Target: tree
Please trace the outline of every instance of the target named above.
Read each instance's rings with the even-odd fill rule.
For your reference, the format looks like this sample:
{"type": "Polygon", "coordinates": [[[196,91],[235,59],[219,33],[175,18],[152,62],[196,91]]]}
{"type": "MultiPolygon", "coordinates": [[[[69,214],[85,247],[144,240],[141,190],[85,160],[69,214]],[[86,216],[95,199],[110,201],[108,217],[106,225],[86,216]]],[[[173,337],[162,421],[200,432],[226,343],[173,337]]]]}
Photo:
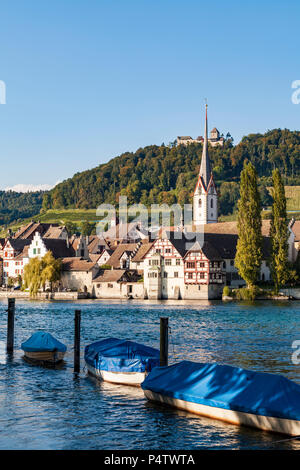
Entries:
{"type": "Polygon", "coordinates": [[[260,195],[261,199],[261,203],[263,207],[266,207],[271,205],[272,203],[272,198],[266,186],[262,184],[259,187],[260,195]]]}
{"type": "Polygon", "coordinates": [[[29,288],[29,291],[31,296],[36,296],[37,293],[41,285],[41,260],[37,257],[33,257],[35,258],[31,258],[24,268],[24,285],[25,289],[29,288]]]}
{"type": "Polygon", "coordinates": [[[237,205],[239,197],[239,187],[238,183],[234,182],[223,182],[220,187],[219,204],[220,213],[224,215],[231,214],[236,210],[237,205]]]}
{"type": "Polygon", "coordinates": [[[76,234],[78,232],[77,227],[77,226],[74,222],[70,221],[66,221],[65,224],[65,226],[70,236],[71,235],[76,234]]]}
{"type": "Polygon", "coordinates": [[[241,174],[240,191],[240,198],[238,202],[238,238],[236,255],[235,260],[235,264],[241,277],[246,281],[248,289],[254,287],[259,278],[262,256],[261,212],[261,208],[260,197],[257,184],[257,174],[254,166],[250,163],[245,163],[244,168],[241,174]]]}
{"type": "Polygon", "coordinates": [[[59,280],[61,276],[61,260],[57,259],[55,259],[53,255],[49,250],[44,256],[41,261],[41,284],[44,290],[47,282],[49,282],[51,291],[52,291],[52,283],[59,281],[59,280]]]}
{"type": "Polygon", "coordinates": [[[285,191],[284,186],[279,169],[275,169],[272,174],[272,179],[273,183],[272,194],[273,200],[271,216],[270,236],[271,238],[271,270],[276,292],[287,282],[289,276],[288,259],[288,235],[289,237],[287,219],[285,191]]]}
{"type": "Polygon", "coordinates": [[[95,222],[94,224],[87,221],[87,220],[80,223],[80,231],[82,235],[91,235],[92,233],[95,229],[95,222]]]}
{"type": "Polygon", "coordinates": [[[37,293],[40,288],[45,288],[46,282],[49,282],[52,289],[52,283],[58,281],[61,275],[61,261],[55,259],[49,250],[42,259],[37,257],[31,258],[24,268],[24,285],[25,289],[29,288],[30,295],[34,297],[37,293]]]}

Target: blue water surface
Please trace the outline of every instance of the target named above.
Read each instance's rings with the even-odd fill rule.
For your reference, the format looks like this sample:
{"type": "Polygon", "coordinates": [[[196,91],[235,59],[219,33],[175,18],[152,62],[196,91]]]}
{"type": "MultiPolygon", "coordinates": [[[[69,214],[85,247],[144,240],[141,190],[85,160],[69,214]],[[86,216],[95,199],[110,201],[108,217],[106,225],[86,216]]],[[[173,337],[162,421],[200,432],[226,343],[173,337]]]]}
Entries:
{"type": "Polygon", "coordinates": [[[227,424],[147,402],[142,391],[138,388],[102,383],[88,376],[83,366],[79,375],[73,373],[74,310],[79,308],[82,312],[81,347],[83,356],[84,346],[96,340],[111,336],[138,341],[153,347],[159,348],[159,316],[168,316],[171,329],[170,342],[170,362],[186,359],[204,362],[218,362],[250,369],[281,374],[300,384],[300,366],[292,363],[292,342],[300,339],[300,302],[274,302],[238,303],[206,302],[175,302],[125,301],[33,302],[16,300],[15,342],[16,351],[12,357],[6,354],[7,301],[0,302],[0,449],[203,449],[300,449],[300,440],[288,440],[283,436],[227,424]],[[63,365],[55,369],[35,366],[25,363],[20,345],[37,329],[45,329],[69,347],[63,365]]]}

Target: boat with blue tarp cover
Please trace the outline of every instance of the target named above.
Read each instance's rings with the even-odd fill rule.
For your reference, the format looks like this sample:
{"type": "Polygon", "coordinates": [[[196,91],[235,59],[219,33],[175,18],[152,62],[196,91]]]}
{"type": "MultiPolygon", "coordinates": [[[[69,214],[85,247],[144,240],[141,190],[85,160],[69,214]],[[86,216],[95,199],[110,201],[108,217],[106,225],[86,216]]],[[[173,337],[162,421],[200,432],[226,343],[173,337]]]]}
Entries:
{"type": "Polygon", "coordinates": [[[136,386],[140,385],[147,375],[154,367],[159,366],[160,354],[159,350],[132,341],[113,338],[109,338],[95,342],[85,347],[85,353],[84,355],[87,368],[90,373],[98,378],[109,382],[136,386]]]}
{"type": "Polygon", "coordinates": [[[148,400],[165,404],[193,413],[239,425],[251,426],[262,430],[277,432],[294,436],[300,436],[300,385],[280,375],[252,371],[225,365],[184,361],[167,367],[157,367],[149,374],[141,385],[148,400]]]}
{"type": "Polygon", "coordinates": [[[63,358],[67,349],[66,345],[65,345],[52,336],[51,334],[43,331],[37,331],[27,340],[21,344],[21,348],[24,352],[24,357],[33,361],[42,362],[48,362],[55,363],[60,362],[63,358]]]}

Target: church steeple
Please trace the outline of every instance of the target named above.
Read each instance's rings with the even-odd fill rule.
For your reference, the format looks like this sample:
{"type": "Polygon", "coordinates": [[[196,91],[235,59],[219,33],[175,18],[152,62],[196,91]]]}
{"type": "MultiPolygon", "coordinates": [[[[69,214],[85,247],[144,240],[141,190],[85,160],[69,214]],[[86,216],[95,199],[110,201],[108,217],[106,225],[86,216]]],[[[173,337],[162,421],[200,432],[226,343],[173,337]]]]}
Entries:
{"type": "Polygon", "coordinates": [[[207,114],[207,103],[205,108],[205,128],[201,164],[198,179],[193,198],[193,221],[195,225],[201,225],[209,223],[217,223],[217,194],[213,179],[208,151],[208,137],[207,114]]]}
{"type": "Polygon", "coordinates": [[[204,184],[205,188],[207,188],[210,181],[211,174],[211,170],[209,157],[208,152],[208,138],[207,117],[207,105],[206,103],[205,118],[205,129],[203,147],[201,164],[199,173],[201,177],[204,184]]]}

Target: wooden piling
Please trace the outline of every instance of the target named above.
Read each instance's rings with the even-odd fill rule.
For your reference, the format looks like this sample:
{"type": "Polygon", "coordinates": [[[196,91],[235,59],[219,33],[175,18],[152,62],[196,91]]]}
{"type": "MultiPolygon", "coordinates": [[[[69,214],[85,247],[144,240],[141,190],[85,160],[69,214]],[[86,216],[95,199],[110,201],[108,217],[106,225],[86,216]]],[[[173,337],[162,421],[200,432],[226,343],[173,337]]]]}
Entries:
{"type": "Polygon", "coordinates": [[[75,324],[74,345],[74,372],[79,373],[80,371],[80,332],[81,314],[81,310],[75,310],[75,316],[74,320],[75,324]]]}
{"type": "Polygon", "coordinates": [[[168,364],[168,317],[161,317],[160,320],[160,366],[167,366],[168,364]]]}
{"type": "Polygon", "coordinates": [[[8,298],[8,306],[7,313],[8,311],[7,322],[7,352],[9,353],[13,353],[14,347],[14,329],[15,309],[15,298],[8,298]]]}

